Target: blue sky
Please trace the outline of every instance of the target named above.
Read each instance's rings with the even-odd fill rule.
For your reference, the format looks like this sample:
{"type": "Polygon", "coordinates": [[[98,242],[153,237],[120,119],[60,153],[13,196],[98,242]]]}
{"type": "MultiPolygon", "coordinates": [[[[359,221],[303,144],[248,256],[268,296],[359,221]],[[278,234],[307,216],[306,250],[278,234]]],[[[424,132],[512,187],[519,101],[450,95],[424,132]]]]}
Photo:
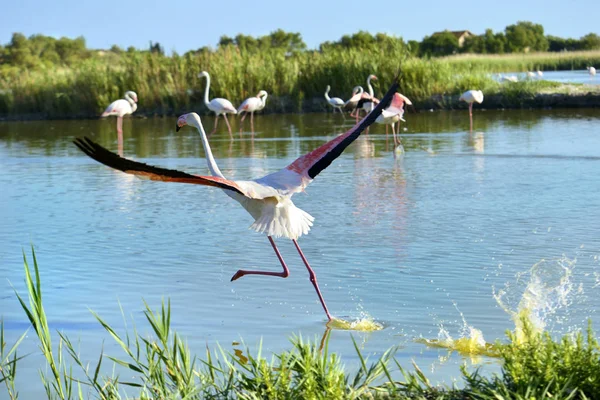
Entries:
{"type": "Polygon", "coordinates": [[[59,37],[74,37],[84,35],[90,48],[108,48],[113,44],[125,47],[132,45],[139,48],[148,48],[148,41],[160,42],[167,51],[175,50],[181,53],[207,45],[215,47],[221,35],[233,36],[237,34],[264,35],[278,28],[301,33],[308,46],[313,48],[323,41],[339,39],[342,35],[364,30],[374,33],[381,32],[418,40],[435,31],[467,29],[480,34],[487,28],[499,31],[521,19],[543,24],[547,34],[577,38],[590,32],[599,33],[600,4],[595,0],[526,0],[478,1],[472,0],[454,1],[446,0],[396,1],[360,1],[306,0],[290,2],[284,0],[224,1],[149,1],[127,0],[112,1],[58,0],[18,0],[3,2],[0,11],[0,43],[7,44],[13,32],[21,32],[28,36],[37,33],[59,37]]]}

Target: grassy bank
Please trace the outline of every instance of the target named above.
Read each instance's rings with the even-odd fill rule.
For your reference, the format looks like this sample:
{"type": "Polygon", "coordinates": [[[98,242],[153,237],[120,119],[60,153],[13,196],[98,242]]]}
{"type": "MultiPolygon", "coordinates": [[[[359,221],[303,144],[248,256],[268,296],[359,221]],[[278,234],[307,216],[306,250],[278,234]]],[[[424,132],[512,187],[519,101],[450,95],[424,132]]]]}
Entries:
{"type": "MultiPolygon", "coordinates": [[[[328,351],[328,339],[313,343],[295,337],[291,342],[291,350],[265,358],[259,350],[255,355],[247,348],[242,352],[229,353],[220,348],[208,350],[202,358],[192,355],[184,339],[171,329],[170,303],[164,304],[156,312],[146,305],[145,316],[153,332],[151,336],[140,335],[137,331],[119,333],[94,313],[95,318],[122,350],[121,356],[100,354],[96,362],[81,360],[71,340],[62,333],[50,331],[42,300],[42,290],[37,261],[33,253],[33,270],[25,259],[26,298],[17,296],[37,338],[46,362],[46,366],[40,366],[40,390],[44,390],[48,398],[64,399],[79,398],[115,399],[124,397],[146,399],[227,399],[232,398],[255,399],[351,399],[355,398],[408,399],[570,399],[597,398],[600,391],[600,347],[591,330],[554,341],[548,334],[539,334],[524,320],[524,334],[518,338],[509,332],[507,342],[494,345],[502,362],[502,374],[490,377],[462,368],[464,388],[434,387],[416,364],[405,370],[394,358],[395,349],[391,349],[374,362],[367,362],[355,343],[355,348],[360,365],[356,374],[347,373],[339,357],[328,351]],[[126,379],[115,371],[121,371],[126,379]],[[114,371],[109,376],[105,371],[114,371]]],[[[16,400],[19,388],[15,383],[19,363],[18,346],[24,335],[11,347],[5,342],[4,329],[0,324],[0,385],[0,396],[16,400]]]]}
{"type": "MultiPolygon", "coordinates": [[[[586,65],[600,64],[600,52],[591,52],[493,56],[461,56],[430,60],[415,58],[405,59],[403,54],[351,50],[320,52],[306,52],[287,56],[281,51],[268,51],[260,53],[242,53],[232,46],[217,51],[169,57],[152,53],[138,53],[118,56],[108,53],[104,56],[83,60],[71,67],[52,68],[29,71],[5,69],[0,76],[0,117],[81,118],[98,116],[111,101],[122,97],[126,90],[136,90],[139,100],[138,115],[175,115],[190,111],[207,112],[201,100],[205,82],[197,78],[199,72],[206,70],[212,74],[211,97],[226,97],[235,104],[265,88],[270,95],[265,112],[292,112],[325,110],[327,106],[323,98],[324,88],[330,84],[332,88],[331,95],[348,99],[352,87],[359,84],[365,86],[365,79],[372,72],[379,77],[375,87],[376,95],[382,96],[401,66],[402,74],[401,91],[414,101],[417,107],[426,107],[439,96],[457,96],[467,89],[480,88],[487,96],[502,95],[507,88],[490,78],[489,73],[509,70],[515,71],[582,68],[586,65]]],[[[543,83],[533,83],[531,89],[538,90],[543,83]]]]}

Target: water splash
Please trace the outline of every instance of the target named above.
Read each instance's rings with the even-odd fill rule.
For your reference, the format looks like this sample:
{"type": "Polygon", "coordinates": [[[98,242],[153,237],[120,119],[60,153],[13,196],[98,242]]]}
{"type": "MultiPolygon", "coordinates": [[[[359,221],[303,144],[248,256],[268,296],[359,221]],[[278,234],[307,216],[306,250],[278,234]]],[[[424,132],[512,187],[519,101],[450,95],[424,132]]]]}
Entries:
{"type": "Polygon", "coordinates": [[[440,328],[437,339],[430,339],[422,338],[416,339],[416,342],[424,344],[431,347],[442,348],[448,349],[450,352],[455,351],[462,355],[475,356],[483,355],[493,357],[497,357],[498,353],[495,345],[485,341],[482,331],[473,327],[468,324],[464,315],[455,302],[452,303],[461,316],[463,324],[459,338],[455,339],[448,332],[442,324],[440,328]]]}
{"type": "MultiPolygon", "coordinates": [[[[576,259],[570,259],[563,255],[561,258],[548,260],[543,259],[534,265],[529,271],[517,275],[516,285],[525,286],[522,296],[517,300],[516,295],[522,291],[513,288],[508,282],[504,288],[493,294],[499,306],[511,316],[515,324],[515,332],[518,342],[522,343],[526,340],[523,330],[523,320],[530,321],[534,333],[544,332],[550,318],[559,310],[567,307],[571,304],[574,285],[571,279],[576,259]]],[[[579,292],[583,291],[580,286],[579,292]]]]}
{"type": "Polygon", "coordinates": [[[334,317],[332,320],[327,323],[327,327],[333,329],[345,330],[368,331],[376,331],[381,330],[385,327],[382,324],[374,320],[371,316],[364,312],[361,312],[361,316],[354,320],[346,320],[334,317]]]}

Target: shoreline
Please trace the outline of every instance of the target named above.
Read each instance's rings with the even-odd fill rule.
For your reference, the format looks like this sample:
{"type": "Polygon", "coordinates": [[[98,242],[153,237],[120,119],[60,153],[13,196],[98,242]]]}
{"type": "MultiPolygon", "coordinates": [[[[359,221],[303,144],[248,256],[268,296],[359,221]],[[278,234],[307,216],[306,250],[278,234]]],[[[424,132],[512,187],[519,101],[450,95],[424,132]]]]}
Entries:
{"type": "MultiPolygon", "coordinates": [[[[600,108],[600,86],[589,86],[565,84],[556,88],[557,90],[549,90],[530,95],[524,96],[520,93],[497,93],[485,96],[482,105],[475,104],[476,108],[489,110],[504,109],[596,108],[600,108]]],[[[316,97],[304,100],[299,108],[290,96],[270,96],[266,108],[258,114],[283,114],[326,113],[331,112],[332,108],[328,105],[322,97],[316,97]]],[[[442,94],[432,96],[424,101],[415,101],[410,110],[417,113],[434,110],[445,111],[464,110],[468,109],[467,103],[458,100],[461,95],[446,95],[442,94]]],[[[90,113],[49,115],[43,112],[37,113],[24,113],[12,115],[0,115],[0,122],[34,121],[45,120],[91,120],[101,118],[99,114],[90,113]]],[[[186,109],[156,109],[149,111],[137,111],[131,116],[135,118],[176,117],[193,110],[202,116],[211,115],[203,103],[193,103],[186,109]]]]}

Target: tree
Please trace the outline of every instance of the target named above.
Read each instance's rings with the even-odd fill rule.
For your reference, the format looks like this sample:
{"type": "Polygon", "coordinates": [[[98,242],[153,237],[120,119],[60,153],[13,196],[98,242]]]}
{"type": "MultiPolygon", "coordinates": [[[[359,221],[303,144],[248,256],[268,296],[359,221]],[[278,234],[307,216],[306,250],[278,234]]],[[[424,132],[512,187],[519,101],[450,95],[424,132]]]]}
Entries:
{"type": "Polygon", "coordinates": [[[420,54],[427,56],[443,56],[453,54],[457,52],[459,48],[458,40],[450,31],[446,31],[434,34],[430,36],[426,36],[421,43],[420,48],[420,54]]]}
{"type": "Polygon", "coordinates": [[[151,53],[155,53],[160,55],[164,55],[164,49],[160,44],[159,42],[154,43],[154,45],[152,41],[150,41],[149,50],[151,53]]]}
{"type": "Polygon", "coordinates": [[[526,21],[520,21],[516,24],[507,26],[505,29],[505,33],[508,49],[512,52],[545,51],[548,49],[548,41],[544,34],[544,30],[542,25],[526,21]]]}
{"type": "Polygon", "coordinates": [[[579,41],[580,43],[580,50],[591,50],[600,49],[600,38],[597,34],[593,33],[589,33],[581,38],[579,41]]]}

